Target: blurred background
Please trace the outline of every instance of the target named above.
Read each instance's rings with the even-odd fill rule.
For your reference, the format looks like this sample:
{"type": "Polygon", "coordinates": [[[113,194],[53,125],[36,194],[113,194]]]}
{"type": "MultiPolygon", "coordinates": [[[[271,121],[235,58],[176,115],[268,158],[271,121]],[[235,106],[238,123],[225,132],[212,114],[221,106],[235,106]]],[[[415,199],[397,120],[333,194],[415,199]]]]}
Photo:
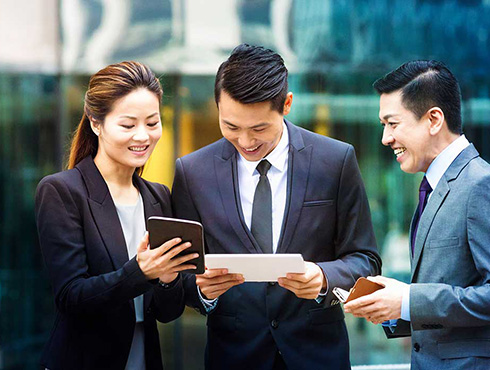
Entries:
{"type": "MultiPolygon", "coordinates": [[[[213,93],[214,77],[220,63],[226,59],[233,47],[243,42],[270,47],[282,55],[290,72],[290,89],[294,95],[292,113],[287,117],[294,123],[313,131],[352,143],[355,147],[368,194],[379,248],[384,262],[384,274],[404,280],[409,279],[408,226],[417,202],[419,176],[406,175],[399,168],[391,149],[382,146],[378,112],[378,98],[371,86],[376,79],[410,59],[437,59],[446,63],[459,80],[462,88],[464,132],[486,160],[490,160],[490,0],[206,0],[0,0],[0,369],[35,369],[54,320],[53,298],[38,245],[34,215],[34,196],[37,183],[44,176],[63,169],[71,133],[82,115],[83,98],[90,75],[108,64],[125,60],[137,60],[149,65],[161,78],[165,94],[162,108],[163,136],[144,173],[145,178],[171,185],[175,159],[220,138],[213,93]]],[[[191,309],[178,320],[160,328],[165,365],[171,370],[202,369],[206,333],[205,320],[191,309]]],[[[352,365],[409,363],[410,340],[386,340],[381,328],[349,316],[347,321],[351,342],[352,365]]]]}

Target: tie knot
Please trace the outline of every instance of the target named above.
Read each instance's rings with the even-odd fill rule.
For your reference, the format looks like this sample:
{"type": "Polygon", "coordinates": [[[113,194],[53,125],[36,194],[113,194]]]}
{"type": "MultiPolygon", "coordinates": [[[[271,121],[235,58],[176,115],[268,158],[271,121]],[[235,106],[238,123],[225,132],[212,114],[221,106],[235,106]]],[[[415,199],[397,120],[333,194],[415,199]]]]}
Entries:
{"type": "Polygon", "coordinates": [[[256,168],[259,173],[261,176],[266,175],[271,166],[270,162],[269,162],[266,160],[262,160],[257,166],[256,168]]]}
{"type": "Polygon", "coordinates": [[[424,176],[419,188],[419,192],[428,192],[428,193],[432,192],[433,189],[431,187],[426,177],[427,176],[424,176]]]}

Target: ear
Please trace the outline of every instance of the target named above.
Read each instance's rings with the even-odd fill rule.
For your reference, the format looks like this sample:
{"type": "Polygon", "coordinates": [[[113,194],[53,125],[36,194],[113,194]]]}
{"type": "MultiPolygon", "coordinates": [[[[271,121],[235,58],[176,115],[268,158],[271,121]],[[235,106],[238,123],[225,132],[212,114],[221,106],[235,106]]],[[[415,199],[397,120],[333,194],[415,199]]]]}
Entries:
{"type": "Polygon", "coordinates": [[[288,92],[286,98],[285,103],[284,101],[283,114],[284,116],[288,114],[290,112],[293,100],[293,96],[292,92],[288,92]]]}
{"type": "Polygon", "coordinates": [[[94,119],[92,118],[94,117],[89,117],[90,125],[92,130],[96,136],[99,136],[100,134],[100,123],[94,119]]]}
{"type": "Polygon", "coordinates": [[[445,123],[445,119],[443,111],[438,107],[434,107],[430,109],[429,109],[426,114],[429,121],[429,130],[430,134],[434,136],[438,134],[442,129],[443,128],[445,123]]]}

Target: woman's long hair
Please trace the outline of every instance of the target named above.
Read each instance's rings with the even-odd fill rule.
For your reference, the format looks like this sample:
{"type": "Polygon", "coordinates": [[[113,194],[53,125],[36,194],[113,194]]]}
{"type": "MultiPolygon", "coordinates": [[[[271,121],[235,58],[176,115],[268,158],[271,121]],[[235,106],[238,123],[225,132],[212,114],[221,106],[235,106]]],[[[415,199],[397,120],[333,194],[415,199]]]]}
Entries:
{"type": "MultiPolygon", "coordinates": [[[[84,104],[84,113],[72,139],[69,155],[68,169],[74,168],[81,160],[90,155],[94,157],[97,153],[98,147],[98,137],[91,129],[89,117],[93,120],[103,124],[106,116],[112,109],[115,102],[138,88],[145,88],[157,95],[160,102],[163,94],[161,85],[158,79],[152,71],[145,65],[138,62],[131,61],[127,61],[108,66],[94,74],[90,79],[88,89],[85,95],[84,104]]],[[[143,168],[138,168],[138,174],[141,174],[143,168]]]]}

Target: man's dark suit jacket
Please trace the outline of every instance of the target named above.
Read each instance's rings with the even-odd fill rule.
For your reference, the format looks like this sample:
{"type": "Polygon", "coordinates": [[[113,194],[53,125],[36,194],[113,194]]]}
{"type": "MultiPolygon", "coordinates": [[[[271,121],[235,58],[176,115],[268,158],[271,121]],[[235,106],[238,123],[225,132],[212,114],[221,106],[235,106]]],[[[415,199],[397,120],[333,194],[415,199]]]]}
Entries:
{"type": "MultiPolygon", "coordinates": [[[[109,190],[91,157],[87,157],[71,170],[61,172],[44,178],[38,186],[36,197],[36,214],[40,243],[54,291],[57,314],[53,329],[41,360],[42,365],[52,370],[63,369],[124,369],[132,341],[135,324],[134,297],[144,294],[145,357],[147,369],[162,369],[162,365],[158,334],[155,319],[165,322],[175,319],[182,313],[185,304],[181,279],[168,289],[153,284],[145,278],[135,258],[129,260],[122,228],[109,190]]],[[[148,182],[135,175],[133,181],[143,197],[145,216],[171,216],[171,207],[168,189],[162,185],[148,182]]]]}
{"type": "MultiPolygon", "coordinates": [[[[380,273],[381,264],[377,251],[366,194],[352,146],[302,129],[286,121],[290,141],[286,211],[277,253],[301,253],[306,261],[316,262],[323,270],[328,280],[329,290],[323,302],[301,299],[276,284],[260,283],[245,283],[231,289],[219,297],[217,307],[207,317],[208,335],[205,366],[209,369],[271,369],[278,350],[289,369],[350,369],[348,338],[342,310],[332,294],[332,287],[350,289],[358,277],[380,273]]],[[[203,222],[207,253],[262,253],[243,219],[237,185],[237,151],[225,138],[177,160],[172,199],[175,216],[203,222]]],[[[194,276],[185,276],[186,303],[205,312],[198,297],[194,276]]]]}

